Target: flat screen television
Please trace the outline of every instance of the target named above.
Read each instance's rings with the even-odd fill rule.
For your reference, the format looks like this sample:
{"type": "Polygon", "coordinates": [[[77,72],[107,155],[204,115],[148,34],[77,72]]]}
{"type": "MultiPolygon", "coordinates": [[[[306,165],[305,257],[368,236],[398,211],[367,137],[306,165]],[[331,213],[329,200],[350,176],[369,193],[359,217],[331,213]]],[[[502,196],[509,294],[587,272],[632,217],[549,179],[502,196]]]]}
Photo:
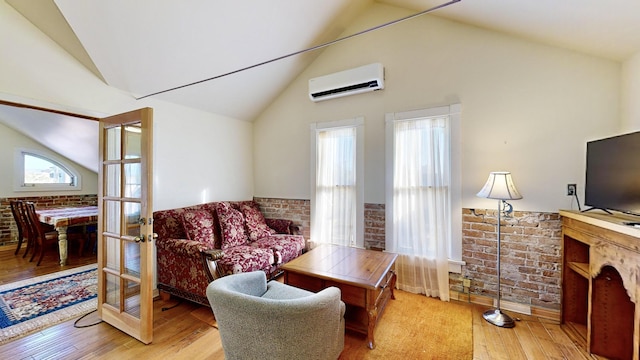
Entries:
{"type": "Polygon", "coordinates": [[[592,207],[588,210],[594,209],[613,210],[629,214],[640,216],[640,132],[635,132],[618,136],[587,142],[585,197],[585,205],[592,207]]]}

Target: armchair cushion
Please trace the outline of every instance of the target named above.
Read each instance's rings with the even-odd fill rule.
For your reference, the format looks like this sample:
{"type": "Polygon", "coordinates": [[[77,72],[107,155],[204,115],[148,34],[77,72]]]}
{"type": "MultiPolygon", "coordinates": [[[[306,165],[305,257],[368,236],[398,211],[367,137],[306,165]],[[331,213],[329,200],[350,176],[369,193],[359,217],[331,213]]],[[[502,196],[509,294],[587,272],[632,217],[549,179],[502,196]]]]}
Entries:
{"type": "Polygon", "coordinates": [[[188,239],[204,243],[210,248],[214,247],[215,240],[214,233],[214,219],[212,213],[206,210],[190,210],[183,213],[183,226],[188,239]]]}
{"type": "Polygon", "coordinates": [[[216,205],[216,209],[220,224],[222,235],[222,249],[225,250],[229,248],[246,244],[248,239],[245,231],[244,220],[242,213],[234,208],[227,202],[221,202],[216,205]]]}
{"type": "Polygon", "coordinates": [[[245,224],[248,232],[248,236],[250,241],[255,241],[261,238],[263,238],[276,233],[276,231],[268,227],[266,223],[265,219],[261,211],[254,206],[247,204],[243,204],[239,206],[245,218],[245,224]]]}

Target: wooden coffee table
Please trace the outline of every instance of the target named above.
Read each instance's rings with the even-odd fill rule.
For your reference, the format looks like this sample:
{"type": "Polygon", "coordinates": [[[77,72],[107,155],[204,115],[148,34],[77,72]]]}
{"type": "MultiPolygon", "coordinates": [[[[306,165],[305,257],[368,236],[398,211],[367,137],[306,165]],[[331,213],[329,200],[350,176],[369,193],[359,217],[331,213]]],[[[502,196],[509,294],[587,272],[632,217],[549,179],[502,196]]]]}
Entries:
{"type": "Polygon", "coordinates": [[[393,290],[397,278],[393,267],[398,254],[333,245],[321,245],[316,248],[283,265],[285,283],[294,286],[316,292],[328,287],[333,286],[340,288],[342,300],[347,306],[345,317],[345,321],[347,329],[353,330],[367,335],[367,344],[370,349],[375,348],[374,335],[375,327],[380,318],[389,299],[395,299],[393,290]]]}

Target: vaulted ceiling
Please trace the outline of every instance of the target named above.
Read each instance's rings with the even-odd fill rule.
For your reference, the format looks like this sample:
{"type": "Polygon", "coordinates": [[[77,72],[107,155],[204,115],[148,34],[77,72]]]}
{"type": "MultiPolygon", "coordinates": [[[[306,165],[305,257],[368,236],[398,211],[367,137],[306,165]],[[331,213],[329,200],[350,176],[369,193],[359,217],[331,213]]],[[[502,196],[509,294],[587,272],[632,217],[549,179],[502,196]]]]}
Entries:
{"type": "MultiPolygon", "coordinates": [[[[254,120],[285,87],[320,54],[321,50],[300,52],[342,37],[347,26],[375,2],[402,7],[417,13],[442,4],[447,0],[330,0],[316,1],[282,0],[259,1],[191,0],[108,0],[4,0],[77,59],[100,79],[109,85],[140,97],[208,79],[213,80],[154,95],[156,98],[247,121],[254,120]]],[[[636,0],[454,0],[452,4],[430,14],[622,62],[640,50],[640,1],[636,0]]],[[[0,108],[0,122],[4,116],[15,116],[0,108]]]]}

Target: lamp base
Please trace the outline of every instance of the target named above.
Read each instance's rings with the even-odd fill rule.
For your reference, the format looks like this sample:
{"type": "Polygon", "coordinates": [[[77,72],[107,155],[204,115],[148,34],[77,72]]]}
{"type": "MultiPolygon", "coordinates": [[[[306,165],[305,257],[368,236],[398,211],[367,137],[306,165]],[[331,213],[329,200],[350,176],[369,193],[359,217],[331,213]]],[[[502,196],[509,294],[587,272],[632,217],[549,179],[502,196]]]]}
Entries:
{"type": "Polygon", "coordinates": [[[511,317],[504,313],[499,309],[491,309],[483,313],[483,318],[488,322],[492,324],[500,327],[511,328],[515,327],[515,322],[511,317]]]}

